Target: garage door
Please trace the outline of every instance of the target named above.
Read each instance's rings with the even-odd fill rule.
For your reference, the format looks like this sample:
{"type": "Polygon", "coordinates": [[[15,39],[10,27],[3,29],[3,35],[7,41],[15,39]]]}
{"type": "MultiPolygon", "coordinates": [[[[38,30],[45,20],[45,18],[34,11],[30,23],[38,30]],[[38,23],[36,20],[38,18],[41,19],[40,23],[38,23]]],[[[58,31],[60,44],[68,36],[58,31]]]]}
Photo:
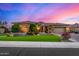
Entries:
{"type": "Polygon", "coordinates": [[[56,33],[60,34],[64,32],[64,28],[55,28],[54,31],[54,33],[56,33]]]}

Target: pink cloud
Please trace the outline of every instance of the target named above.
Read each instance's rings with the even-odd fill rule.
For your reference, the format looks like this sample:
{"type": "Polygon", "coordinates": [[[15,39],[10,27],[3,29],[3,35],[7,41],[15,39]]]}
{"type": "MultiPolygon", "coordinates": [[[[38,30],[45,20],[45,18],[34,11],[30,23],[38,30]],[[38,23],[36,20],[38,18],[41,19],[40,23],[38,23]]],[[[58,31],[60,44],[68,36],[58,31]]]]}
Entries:
{"type": "Polygon", "coordinates": [[[18,16],[17,15],[15,19],[17,19],[14,21],[29,21],[29,17],[25,15],[19,15],[18,16]]]}

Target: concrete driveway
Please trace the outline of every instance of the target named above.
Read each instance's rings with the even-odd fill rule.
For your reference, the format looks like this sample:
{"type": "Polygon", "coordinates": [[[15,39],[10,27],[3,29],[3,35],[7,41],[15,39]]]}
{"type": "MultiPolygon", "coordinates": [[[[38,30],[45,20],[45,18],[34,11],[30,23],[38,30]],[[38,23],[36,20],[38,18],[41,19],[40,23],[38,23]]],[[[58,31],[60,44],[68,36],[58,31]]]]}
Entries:
{"type": "Polygon", "coordinates": [[[69,40],[76,42],[79,42],[79,34],[71,33],[71,38],[69,40]]]}

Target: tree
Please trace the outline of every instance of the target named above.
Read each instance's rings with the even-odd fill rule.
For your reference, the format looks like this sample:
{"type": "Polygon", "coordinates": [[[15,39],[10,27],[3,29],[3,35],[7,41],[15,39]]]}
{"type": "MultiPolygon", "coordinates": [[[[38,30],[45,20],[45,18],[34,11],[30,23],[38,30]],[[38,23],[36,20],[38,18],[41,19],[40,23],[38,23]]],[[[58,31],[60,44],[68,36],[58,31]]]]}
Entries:
{"type": "Polygon", "coordinates": [[[7,21],[0,21],[0,24],[3,25],[7,24],[7,21]]]}
{"type": "Polygon", "coordinates": [[[17,23],[13,25],[11,29],[12,32],[19,32],[20,31],[20,27],[18,23],[17,23]]]}
{"type": "Polygon", "coordinates": [[[7,21],[4,21],[3,24],[7,24],[7,21]]]}
{"type": "Polygon", "coordinates": [[[3,24],[1,22],[0,20],[0,24],[3,24]]]}
{"type": "Polygon", "coordinates": [[[33,34],[35,34],[36,30],[36,24],[30,24],[30,32],[33,34]]]}

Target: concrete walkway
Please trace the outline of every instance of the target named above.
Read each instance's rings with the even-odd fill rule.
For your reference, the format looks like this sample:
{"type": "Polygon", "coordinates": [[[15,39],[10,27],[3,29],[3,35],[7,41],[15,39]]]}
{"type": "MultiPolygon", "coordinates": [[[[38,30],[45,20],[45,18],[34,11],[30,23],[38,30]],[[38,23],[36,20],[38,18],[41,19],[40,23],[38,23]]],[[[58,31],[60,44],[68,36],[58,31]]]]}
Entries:
{"type": "Polygon", "coordinates": [[[39,48],[79,48],[79,42],[28,42],[16,41],[0,41],[0,47],[32,47],[36,48],[34,47],[39,48]]]}

